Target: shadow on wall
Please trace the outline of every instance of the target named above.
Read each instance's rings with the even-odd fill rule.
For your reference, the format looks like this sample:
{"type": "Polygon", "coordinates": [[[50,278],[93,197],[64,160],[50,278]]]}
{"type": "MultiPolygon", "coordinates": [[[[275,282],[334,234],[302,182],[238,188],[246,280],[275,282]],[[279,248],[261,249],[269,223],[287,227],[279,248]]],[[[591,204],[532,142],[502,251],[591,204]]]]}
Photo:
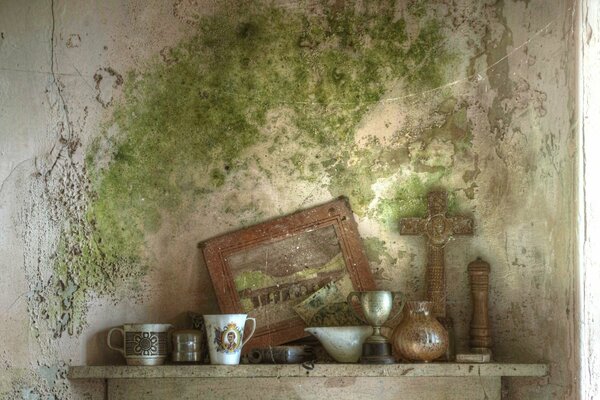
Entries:
{"type": "MultiPolygon", "coordinates": [[[[107,335],[112,326],[97,332],[89,337],[86,347],[86,365],[118,365],[125,364],[125,361],[122,355],[118,352],[110,349],[107,345],[107,335]]],[[[114,334],[112,345],[116,347],[120,344],[117,340],[121,340],[118,334],[114,334]]]]}

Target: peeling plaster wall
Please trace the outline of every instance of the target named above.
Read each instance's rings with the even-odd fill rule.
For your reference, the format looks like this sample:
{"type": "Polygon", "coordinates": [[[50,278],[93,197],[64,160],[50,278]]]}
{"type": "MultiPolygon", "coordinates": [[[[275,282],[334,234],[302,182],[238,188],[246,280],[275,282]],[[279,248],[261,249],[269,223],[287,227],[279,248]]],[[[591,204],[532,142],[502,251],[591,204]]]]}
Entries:
{"type": "Polygon", "coordinates": [[[123,362],[105,347],[107,329],[131,321],[182,322],[185,311],[217,312],[215,297],[195,243],[218,234],[345,195],[350,198],[377,283],[383,289],[401,290],[414,299],[424,297],[424,246],[421,238],[399,236],[396,222],[403,216],[424,215],[426,190],[440,186],[450,190],[450,210],[474,215],[477,234],[450,242],[446,251],[449,313],[455,320],[458,350],[466,348],[470,312],[466,265],[479,255],[491,263],[491,311],[497,360],[549,362],[550,378],[505,380],[506,399],[574,398],[574,365],[573,312],[576,150],[575,123],[575,3],[566,0],[530,1],[271,2],[118,1],[94,2],[57,1],[0,2],[0,261],[1,356],[0,392],[6,398],[102,398],[101,382],[71,383],[65,380],[66,365],[123,362]]]}

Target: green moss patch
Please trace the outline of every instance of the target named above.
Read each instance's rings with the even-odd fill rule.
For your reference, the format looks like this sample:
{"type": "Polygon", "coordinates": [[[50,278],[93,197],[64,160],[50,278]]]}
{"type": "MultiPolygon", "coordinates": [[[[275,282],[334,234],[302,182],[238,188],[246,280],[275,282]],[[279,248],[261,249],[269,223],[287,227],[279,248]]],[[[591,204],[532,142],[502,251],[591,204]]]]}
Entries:
{"type": "MultiPolygon", "coordinates": [[[[374,198],[372,184],[402,164],[407,156],[400,150],[390,150],[376,142],[363,149],[355,148],[354,135],[357,125],[393,84],[404,82],[406,90],[414,92],[430,89],[443,83],[444,69],[453,58],[446,48],[440,22],[422,13],[422,2],[411,2],[412,18],[420,18],[412,39],[407,34],[406,21],[398,16],[395,3],[388,1],[370,1],[359,7],[351,1],[340,7],[321,3],[322,12],[310,13],[302,10],[232,2],[223,5],[223,10],[198,22],[198,32],[169,51],[168,62],[153,61],[142,71],[133,71],[126,76],[122,101],[116,105],[112,121],[120,133],[114,137],[102,134],[89,149],[87,164],[94,194],[86,216],[90,229],[77,238],[83,252],[74,255],[67,249],[55,268],[66,269],[65,277],[78,276],[78,280],[97,280],[87,288],[115,287],[123,277],[143,275],[147,261],[142,258],[146,235],[159,230],[164,214],[183,218],[190,212],[186,205],[201,203],[206,196],[227,186],[235,172],[244,170],[251,159],[268,178],[278,173],[290,174],[289,179],[315,182],[323,175],[329,177],[328,188],[333,196],[347,194],[357,212],[363,215],[374,198]],[[303,151],[292,151],[280,167],[262,165],[264,157],[255,155],[256,147],[278,149],[278,130],[265,129],[269,112],[283,109],[293,129],[286,133],[303,151]],[[93,153],[108,147],[109,162],[99,162],[93,153]],[[319,154],[318,158],[307,158],[305,154],[319,154]]],[[[419,202],[430,181],[411,181],[399,187],[376,211],[385,221],[423,210],[419,202]]]]}
{"type": "MultiPolygon", "coordinates": [[[[377,219],[391,230],[398,232],[398,227],[399,219],[409,217],[425,217],[428,215],[427,202],[427,193],[431,190],[442,186],[442,181],[447,173],[438,173],[436,174],[430,174],[423,178],[417,175],[412,175],[407,179],[396,184],[391,187],[385,197],[379,201],[375,214],[377,219]]],[[[455,212],[457,208],[456,201],[456,197],[453,192],[449,192],[448,197],[448,205],[449,213],[455,212]]]]}
{"type": "Polygon", "coordinates": [[[368,261],[373,265],[380,265],[384,260],[391,263],[395,260],[388,251],[386,246],[386,242],[376,237],[368,237],[363,239],[363,243],[368,261]]]}

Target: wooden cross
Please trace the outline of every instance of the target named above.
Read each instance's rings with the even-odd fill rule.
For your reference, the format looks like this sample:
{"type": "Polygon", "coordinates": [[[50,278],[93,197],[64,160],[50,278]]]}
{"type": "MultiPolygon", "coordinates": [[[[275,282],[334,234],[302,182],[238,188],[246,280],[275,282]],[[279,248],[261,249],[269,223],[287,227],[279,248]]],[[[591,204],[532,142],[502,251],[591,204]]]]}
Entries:
{"type": "Polygon", "coordinates": [[[445,320],[446,314],[445,262],[444,257],[444,246],[456,235],[473,235],[473,219],[465,216],[447,217],[447,191],[440,190],[428,192],[428,216],[424,218],[400,218],[399,229],[401,235],[424,235],[427,239],[427,259],[426,280],[428,300],[434,302],[433,313],[437,317],[445,320]]]}

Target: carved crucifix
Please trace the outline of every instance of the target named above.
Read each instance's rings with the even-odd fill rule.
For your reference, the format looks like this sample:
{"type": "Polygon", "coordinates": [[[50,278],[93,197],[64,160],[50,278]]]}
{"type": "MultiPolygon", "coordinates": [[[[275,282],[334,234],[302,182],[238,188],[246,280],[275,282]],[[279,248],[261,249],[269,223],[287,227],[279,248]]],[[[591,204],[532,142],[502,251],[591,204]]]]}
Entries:
{"type": "Polygon", "coordinates": [[[447,217],[447,192],[441,190],[428,192],[428,216],[424,218],[404,218],[399,220],[400,235],[424,235],[427,239],[427,265],[426,274],[427,298],[434,303],[433,314],[442,320],[446,318],[446,298],[445,273],[444,246],[456,235],[473,235],[473,220],[465,216],[447,217]]]}

